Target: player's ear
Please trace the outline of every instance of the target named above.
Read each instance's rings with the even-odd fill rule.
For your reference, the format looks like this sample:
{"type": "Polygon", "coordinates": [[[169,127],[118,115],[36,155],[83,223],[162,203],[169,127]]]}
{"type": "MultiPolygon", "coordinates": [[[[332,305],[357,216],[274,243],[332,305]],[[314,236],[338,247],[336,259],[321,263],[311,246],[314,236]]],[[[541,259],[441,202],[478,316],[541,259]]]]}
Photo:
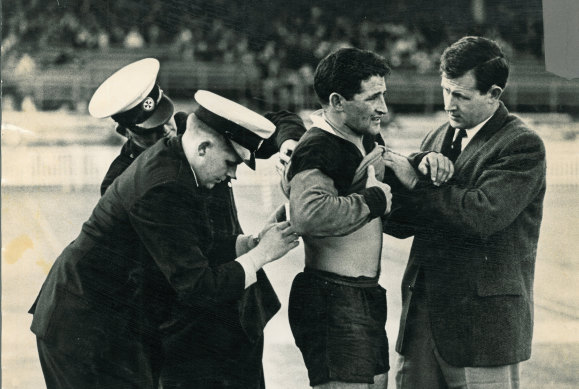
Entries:
{"type": "Polygon", "coordinates": [[[333,92],[329,97],[329,103],[335,110],[339,111],[343,110],[343,102],[345,99],[339,93],[333,92]]]}

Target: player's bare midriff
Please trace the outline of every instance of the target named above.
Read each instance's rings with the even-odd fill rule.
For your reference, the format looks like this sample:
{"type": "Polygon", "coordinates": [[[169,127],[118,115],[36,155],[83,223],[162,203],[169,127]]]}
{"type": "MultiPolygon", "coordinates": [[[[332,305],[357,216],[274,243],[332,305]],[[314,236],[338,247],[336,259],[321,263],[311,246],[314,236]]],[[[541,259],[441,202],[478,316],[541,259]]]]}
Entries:
{"type": "Polygon", "coordinates": [[[375,218],[363,227],[348,235],[339,237],[316,238],[305,236],[303,238],[305,245],[305,262],[307,267],[329,272],[345,276],[354,277],[364,276],[371,277],[375,277],[378,272],[381,255],[382,241],[382,226],[380,218],[375,218]]]}

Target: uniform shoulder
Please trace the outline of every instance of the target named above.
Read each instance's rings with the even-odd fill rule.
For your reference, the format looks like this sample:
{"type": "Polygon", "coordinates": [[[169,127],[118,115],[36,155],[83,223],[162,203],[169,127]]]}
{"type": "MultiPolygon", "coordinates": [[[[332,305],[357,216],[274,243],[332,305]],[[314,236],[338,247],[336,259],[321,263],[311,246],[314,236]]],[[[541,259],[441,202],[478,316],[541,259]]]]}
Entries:
{"type": "Polygon", "coordinates": [[[291,160],[290,176],[293,176],[302,171],[313,169],[319,169],[327,174],[333,171],[342,159],[342,149],[340,145],[341,139],[336,136],[331,134],[326,131],[316,127],[312,127],[304,135],[299,142],[294,151],[291,160]]]}
{"type": "Polygon", "coordinates": [[[161,186],[167,186],[184,187],[187,189],[195,184],[190,172],[186,169],[189,166],[183,156],[178,152],[178,148],[172,147],[168,141],[162,140],[143,152],[127,169],[115,182],[119,190],[125,196],[135,201],[154,188],[161,186]]]}

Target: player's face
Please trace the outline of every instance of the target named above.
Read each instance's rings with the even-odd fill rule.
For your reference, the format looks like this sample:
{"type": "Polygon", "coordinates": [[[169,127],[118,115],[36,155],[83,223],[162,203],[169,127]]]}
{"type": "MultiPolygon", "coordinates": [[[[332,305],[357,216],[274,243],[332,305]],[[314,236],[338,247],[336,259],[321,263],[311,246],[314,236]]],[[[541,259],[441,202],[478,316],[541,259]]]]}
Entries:
{"type": "Polygon", "coordinates": [[[381,126],[381,119],[388,112],[385,100],[386,86],[385,78],[377,75],[369,78],[361,82],[361,88],[360,92],[353,96],[353,99],[344,101],[345,124],[353,131],[360,134],[366,134],[375,135],[379,133],[381,126]]]}
{"type": "Polygon", "coordinates": [[[198,169],[197,176],[200,185],[206,188],[211,189],[217,184],[228,179],[228,178],[235,179],[237,167],[242,161],[240,157],[236,154],[231,146],[224,141],[212,143],[206,150],[201,168],[198,169]]]}
{"type": "Polygon", "coordinates": [[[469,129],[479,124],[491,116],[496,108],[495,101],[489,92],[482,94],[476,88],[476,80],[471,70],[470,71],[461,77],[452,79],[448,78],[443,74],[441,81],[441,86],[443,90],[444,108],[448,115],[449,121],[452,127],[462,129],[469,129]]]}

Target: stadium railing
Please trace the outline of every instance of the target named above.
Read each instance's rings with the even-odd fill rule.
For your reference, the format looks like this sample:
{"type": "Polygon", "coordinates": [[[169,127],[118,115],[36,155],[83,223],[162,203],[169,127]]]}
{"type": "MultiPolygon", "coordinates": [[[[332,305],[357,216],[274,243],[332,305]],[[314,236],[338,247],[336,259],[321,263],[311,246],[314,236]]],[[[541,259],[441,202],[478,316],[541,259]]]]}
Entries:
{"type": "MultiPolygon", "coordinates": [[[[30,146],[2,147],[2,188],[55,188],[61,190],[78,190],[88,187],[99,186],[109,165],[119,152],[120,146],[91,145],[87,146],[70,145],[66,146],[30,146]]],[[[562,186],[579,187],[579,154],[576,149],[576,142],[560,142],[553,144],[547,144],[547,181],[550,186],[562,186]]],[[[260,166],[258,175],[243,166],[240,167],[237,185],[257,185],[264,188],[264,195],[266,199],[273,189],[279,185],[279,177],[275,169],[275,157],[267,161],[259,161],[260,166]]]]}
{"type": "MultiPolygon", "coordinates": [[[[159,84],[172,97],[191,97],[197,89],[208,89],[235,98],[254,97],[264,110],[279,107],[297,110],[314,108],[318,105],[311,86],[306,83],[289,85],[281,80],[271,82],[261,79],[256,69],[233,64],[179,60],[162,57],[168,53],[162,51],[149,53],[117,51],[84,56],[81,64],[61,66],[51,66],[33,73],[17,76],[4,72],[4,96],[10,96],[19,102],[25,97],[30,97],[38,109],[53,109],[65,104],[80,110],[86,109],[86,104],[99,83],[121,66],[143,57],[155,55],[163,60],[159,76],[159,84]]],[[[567,111],[573,113],[579,112],[579,80],[566,80],[546,72],[543,65],[536,60],[513,64],[510,80],[503,99],[511,109],[550,112],[567,111]]],[[[391,107],[416,112],[432,112],[442,107],[438,73],[420,74],[412,69],[395,69],[388,80],[389,93],[388,102],[391,107]]]]}

